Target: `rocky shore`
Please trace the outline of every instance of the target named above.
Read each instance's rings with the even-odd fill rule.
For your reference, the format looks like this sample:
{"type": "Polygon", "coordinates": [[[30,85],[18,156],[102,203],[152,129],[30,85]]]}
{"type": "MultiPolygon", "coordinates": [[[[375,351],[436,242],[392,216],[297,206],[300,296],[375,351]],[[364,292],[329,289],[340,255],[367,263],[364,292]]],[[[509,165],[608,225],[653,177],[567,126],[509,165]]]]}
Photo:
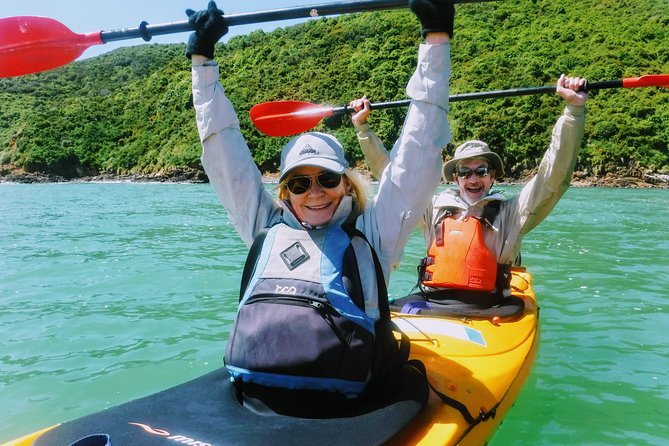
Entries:
{"type": "MultiPolygon", "coordinates": [[[[148,174],[133,174],[119,175],[108,173],[71,179],[52,174],[26,172],[18,170],[0,169],[0,183],[50,183],[73,182],[152,182],[175,183],[208,183],[207,175],[202,170],[187,168],[180,168],[171,170],[148,174]]],[[[609,173],[604,176],[592,176],[582,172],[575,172],[571,183],[573,187],[648,188],[658,188],[669,189],[669,175],[657,173],[636,171],[630,172],[620,172],[609,173]]],[[[505,178],[501,185],[523,184],[532,177],[533,172],[528,172],[519,178],[505,178]]],[[[279,174],[267,173],[262,176],[266,182],[276,182],[279,174]]],[[[362,176],[371,178],[370,173],[364,169],[357,169],[362,176]]]]}
{"type": "Polygon", "coordinates": [[[122,174],[102,173],[97,175],[74,178],[67,178],[52,174],[36,172],[26,172],[19,170],[4,170],[0,169],[0,183],[51,183],[74,182],[153,182],[176,183],[207,183],[208,180],[203,170],[184,168],[181,168],[168,171],[161,171],[156,173],[146,174],[122,174]]]}

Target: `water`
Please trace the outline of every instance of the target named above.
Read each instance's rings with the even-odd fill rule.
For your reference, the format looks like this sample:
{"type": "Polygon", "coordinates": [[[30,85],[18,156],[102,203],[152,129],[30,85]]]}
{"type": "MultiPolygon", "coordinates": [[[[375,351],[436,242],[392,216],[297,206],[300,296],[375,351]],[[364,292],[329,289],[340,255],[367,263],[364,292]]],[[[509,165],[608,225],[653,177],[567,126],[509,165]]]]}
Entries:
{"type": "MultiPolygon", "coordinates": [[[[110,183],[104,184],[0,184],[0,405],[0,443],[49,425],[71,419],[175,385],[221,366],[225,343],[235,314],[237,288],[246,252],[209,185],[110,183]]],[[[530,269],[541,306],[542,338],[538,358],[527,385],[491,445],[669,445],[669,306],[667,299],[669,284],[668,190],[643,190],[571,188],[545,223],[524,238],[523,263],[530,269]]],[[[416,280],[412,261],[422,255],[422,241],[416,232],[407,248],[405,264],[394,274],[390,289],[395,296],[408,292],[416,280]]]]}

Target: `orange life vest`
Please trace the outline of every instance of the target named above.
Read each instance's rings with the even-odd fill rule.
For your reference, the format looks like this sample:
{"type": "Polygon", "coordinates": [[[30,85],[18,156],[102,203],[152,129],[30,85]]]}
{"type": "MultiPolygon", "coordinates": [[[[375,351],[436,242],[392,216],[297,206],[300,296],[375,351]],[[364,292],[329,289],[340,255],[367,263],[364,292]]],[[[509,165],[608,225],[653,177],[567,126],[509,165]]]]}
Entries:
{"type": "Polygon", "coordinates": [[[489,250],[484,241],[483,232],[483,226],[477,218],[471,217],[460,220],[450,217],[445,217],[435,228],[435,236],[428,252],[423,273],[422,284],[429,287],[484,291],[494,291],[496,287],[498,267],[496,256],[489,250]]]}

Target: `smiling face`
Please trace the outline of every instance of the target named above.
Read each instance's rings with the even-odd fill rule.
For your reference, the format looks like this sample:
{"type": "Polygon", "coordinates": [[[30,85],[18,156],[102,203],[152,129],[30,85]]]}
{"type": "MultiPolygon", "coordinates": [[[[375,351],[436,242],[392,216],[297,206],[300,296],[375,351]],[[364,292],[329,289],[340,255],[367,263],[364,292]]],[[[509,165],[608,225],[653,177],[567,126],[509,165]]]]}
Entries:
{"type": "Polygon", "coordinates": [[[489,165],[488,161],[483,158],[463,159],[457,166],[453,175],[453,180],[458,184],[461,198],[469,205],[473,204],[488,194],[494,182],[495,176],[495,172],[489,165]],[[479,168],[484,168],[488,169],[486,174],[482,176],[478,176],[483,173],[483,169],[479,168]]]}
{"type": "Polygon", "coordinates": [[[311,185],[307,191],[303,193],[294,193],[288,189],[289,200],[295,214],[299,221],[306,223],[312,226],[322,226],[328,224],[331,220],[342,199],[347,193],[349,186],[347,178],[343,175],[340,182],[334,187],[328,188],[321,185],[317,179],[318,175],[327,171],[317,167],[307,166],[302,166],[293,169],[287,177],[286,184],[292,179],[296,177],[310,177],[311,181],[311,185]]]}

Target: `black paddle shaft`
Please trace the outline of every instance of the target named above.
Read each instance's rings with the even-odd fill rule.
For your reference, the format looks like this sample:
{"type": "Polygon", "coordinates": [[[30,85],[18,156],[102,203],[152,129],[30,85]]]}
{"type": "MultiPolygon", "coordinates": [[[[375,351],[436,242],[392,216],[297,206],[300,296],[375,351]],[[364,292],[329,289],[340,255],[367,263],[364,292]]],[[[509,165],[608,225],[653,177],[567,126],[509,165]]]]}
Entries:
{"type": "MultiPolygon", "coordinates": [[[[362,1],[352,1],[268,10],[255,12],[224,15],[227,25],[232,26],[283,20],[295,19],[380,10],[408,8],[408,0],[364,0],[362,1]]],[[[192,31],[192,27],[188,20],[168,23],[151,25],[146,22],[142,22],[139,27],[100,32],[100,38],[104,43],[135,38],[142,38],[146,41],[150,40],[152,36],[192,31]]],[[[496,0],[455,0],[455,3],[474,3],[487,2],[496,0]]]]}
{"type": "MultiPolygon", "coordinates": [[[[537,87],[530,87],[524,88],[467,93],[451,95],[448,102],[456,102],[470,100],[476,100],[527,95],[553,93],[557,90],[555,86],[541,86],[537,87]]],[[[588,83],[580,90],[590,91],[600,89],[623,88],[623,80],[611,80],[609,81],[603,81],[588,83]]],[[[373,110],[380,109],[408,106],[411,101],[407,99],[402,100],[374,103],[370,104],[373,110]]],[[[332,109],[334,115],[353,113],[354,111],[350,106],[346,106],[336,107],[332,109]]]]}

